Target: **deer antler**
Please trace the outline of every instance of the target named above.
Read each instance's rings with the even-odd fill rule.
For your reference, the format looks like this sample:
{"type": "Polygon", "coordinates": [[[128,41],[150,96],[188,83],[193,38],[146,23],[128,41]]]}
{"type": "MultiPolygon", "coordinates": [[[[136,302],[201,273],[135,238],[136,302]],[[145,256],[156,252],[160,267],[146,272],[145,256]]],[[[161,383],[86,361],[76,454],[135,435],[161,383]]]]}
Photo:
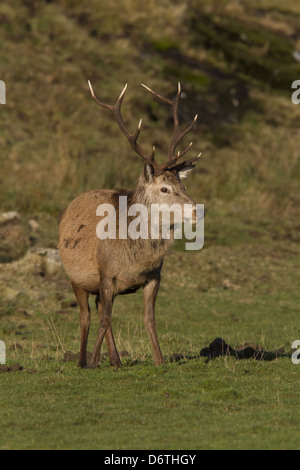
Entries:
{"type": "Polygon", "coordinates": [[[175,100],[171,100],[155,92],[147,86],[143,84],[141,84],[144,88],[154,95],[157,98],[164,103],[171,105],[173,111],[174,129],[174,133],[170,145],[168,154],[169,166],[174,165],[178,159],[184,156],[190,149],[193,143],[192,142],[182,151],[175,152],[178,145],[183,138],[193,127],[197,120],[198,116],[199,115],[195,115],[194,119],[190,125],[184,130],[180,130],[178,111],[178,107],[181,94],[181,86],[178,82],[178,88],[177,95],[175,100]]]}
{"type": "Polygon", "coordinates": [[[142,123],[142,119],[140,119],[139,123],[136,130],[135,134],[132,134],[127,127],[122,117],[121,111],[121,107],[124,96],[127,88],[127,83],[121,93],[115,105],[112,105],[101,102],[97,97],[94,91],[90,81],[88,81],[89,87],[92,95],[94,99],[99,106],[103,107],[112,111],[115,118],[120,128],[127,138],[130,144],[137,154],[145,160],[149,160],[151,157],[141,148],[137,142],[140,132],[142,123]]]}
{"type": "Polygon", "coordinates": [[[180,84],[178,84],[178,91],[176,99],[173,101],[163,97],[153,91],[145,85],[141,85],[162,101],[172,106],[174,115],[174,134],[169,148],[168,161],[162,164],[158,164],[154,159],[155,153],[155,146],[153,146],[151,156],[143,150],[137,142],[141,130],[142,120],[141,118],[136,131],[133,135],[127,127],[123,119],[121,112],[121,106],[127,87],[127,83],[124,87],[115,105],[111,105],[100,101],[96,95],[90,81],[87,81],[93,98],[99,106],[110,110],[113,114],[120,128],[128,140],[131,146],[138,155],[153,166],[155,176],[157,176],[169,169],[178,171],[186,166],[192,165],[199,157],[177,164],[178,159],[187,153],[187,151],[191,148],[192,142],[189,145],[183,152],[178,151],[177,155],[175,155],[176,148],[182,138],[191,130],[197,119],[197,114],[195,117],[193,122],[185,131],[181,131],[179,126],[178,109],[178,104],[181,92],[180,84]]]}

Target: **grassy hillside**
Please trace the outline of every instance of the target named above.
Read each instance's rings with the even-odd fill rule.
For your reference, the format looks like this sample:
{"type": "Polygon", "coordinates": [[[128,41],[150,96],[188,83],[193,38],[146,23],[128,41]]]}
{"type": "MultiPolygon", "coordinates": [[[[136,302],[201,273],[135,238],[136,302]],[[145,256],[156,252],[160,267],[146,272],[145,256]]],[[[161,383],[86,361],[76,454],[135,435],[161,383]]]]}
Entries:
{"type": "MultiPolygon", "coordinates": [[[[0,448],[99,448],[114,449],[297,448],[299,413],[298,369],[290,360],[291,343],[299,337],[300,221],[300,107],[291,103],[291,83],[300,78],[299,41],[300,5],[290,0],[201,0],[178,1],[96,0],[12,0],[0,4],[0,79],[6,82],[8,104],[0,106],[0,212],[17,211],[21,219],[10,225],[0,225],[0,340],[6,341],[8,365],[20,362],[23,372],[0,373],[1,423],[6,435],[1,436],[0,448]],[[134,154],[109,112],[96,106],[89,93],[88,78],[103,101],[114,103],[126,82],[128,86],[123,108],[124,118],[132,130],[143,116],[140,144],[148,150],[155,144],[159,161],[164,161],[172,133],[172,117],[168,108],[159,103],[139,85],[143,83],[171,98],[175,95],[178,81],[182,83],[181,122],[186,126],[197,112],[200,116],[190,138],[195,141],[191,154],[202,152],[202,157],[187,184],[191,196],[206,207],[205,248],[199,252],[184,252],[183,243],[178,243],[165,262],[157,306],[158,331],[167,366],[158,368],[152,366],[149,341],[143,326],[142,293],[117,299],[112,321],[119,350],[127,350],[122,371],[111,369],[106,359],[97,371],[78,371],[75,362],[63,363],[65,351],[79,351],[78,309],[66,275],[60,270],[50,274],[45,267],[46,257],[40,247],[55,248],[57,244],[57,222],[60,212],[81,192],[97,188],[134,187],[142,167],[141,159],[134,154]],[[199,351],[217,337],[222,337],[234,347],[253,341],[269,352],[273,361],[221,358],[209,362],[199,356],[199,351]]],[[[91,351],[97,328],[96,311],[92,307],[91,351]]]]}
{"type": "Polygon", "coordinates": [[[103,100],[114,102],[125,82],[129,84],[124,106],[124,114],[129,126],[134,127],[142,115],[144,124],[140,142],[149,150],[154,142],[159,147],[158,158],[164,159],[172,129],[169,109],[157,102],[140,87],[141,81],[172,97],[180,79],[185,95],[181,107],[181,118],[185,124],[198,112],[200,119],[192,137],[196,142],[193,152],[202,152],[203,158],[189,184],[192,195],[200,202],[204,202],[211,213],[206,234],[222,243],[233,241],[227,227],[218,228],[229,217],[246,237],[245,222],[258,228],[267,225],[273,237],[299,239],[290,222],[298,219],[300,166],[299,161],[299,108],[291,103],[291,82],[299,77],[300,67],[291,54],[299,48],[298,29],[300,9],[291,2],[284,7],[267,1],[187,2],[152,1],[142,5],[137,1],[110,2],[14,1],[0,5],[1,43],[0,73],[7,86],[7,106],[1,106],[1,181],[0,198],[2,210],[18,210],[26,219],[36,217],[43,221],[38,243],[46,239],[53,247],[56,242],[56,219],[60,211],[79,193],[92,188],[133,187],[141,168],[141,162],[131,149],[108,112],[99,109],[90,97],[86,79],[91,79],[97,92],[103,100]]]}

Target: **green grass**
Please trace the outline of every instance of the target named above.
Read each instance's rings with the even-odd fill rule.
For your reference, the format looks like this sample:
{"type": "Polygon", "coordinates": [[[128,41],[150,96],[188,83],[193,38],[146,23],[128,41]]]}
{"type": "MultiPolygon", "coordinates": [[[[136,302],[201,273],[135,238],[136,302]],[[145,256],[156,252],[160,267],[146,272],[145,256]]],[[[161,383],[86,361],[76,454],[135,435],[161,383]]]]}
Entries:
{"type": "MultiPolygon", "coordinates": [[[[157,305],[158,334],[166,361],[166,366],[155,367],[152,362],[149,341],[143,325],[141,293],[116,299],[113,324],[119,350],[128,350],[128,356],[123,357],[124,367],[119,370],[112,368],[106,358],[98,370],[79,370],[75,362],[63,362],[64,350],[79,351],[77,308],[71,307],[72,294],[62,274],[51,279],[37,278],[35,285],[39,292],[48,291],[34,301],[25,296],[18,296],[1,315],[2,335],[8,346],[8,365],[18,362],[24,367],[24,371],[0,374],[1,421],[2,425],[1,448],[82,449],[294,449],[299,447],[297,431],[299,418],[299,367],[293,364],[290,357],[278,357],[272,361],[240,360],[233,358],[220,358],[210,361],[195,356],[217,336],[222,337],[234,347],[247,342],[257,343],[270,353],[282,348],[289,353],[293,341],[299,338],[299,293],[296,288],[300,280],[300,250],[297,244],[280,243],[272,246],[263,244],[233,247],[207,248],[197,254],[174,252],[167,258],[157,305]],[[184,357],[176,363],[172,358],[180,352],[184,357]],[[193,271],[186,269],[193,261],[193,271]],[[13,349],[15,342],[23,349],[13,349]]],[[[97,321],[95,309],[93,305],[90,350],[96,335],[97,321]]]]}
{"type": "MultiPolygon", "coordinates": [[[[271,361],[237,360],[233,358],[221,358],[208,362],[203,358],[188,359],[219,336],[234,347],[251,341],[271,352],[283,348],[289,354],[292,342],[299,338],[300,194],[299,122],[300,107],[291,103],[291,82],[300,78],[300,67],[291,54],[300,48],[298,30],[300,7],[296,2],[273,0],[188,1],[152,0],[143,4],[135,0],[105,2],[14,0],[9,4],[0,4],[0,77],[7,85],[7,104],[0,107],[0,211],[18,210],[22,221],[12,227],[0,227],[0,339],[7,343],[8,365],[20,362],[24,370],[12,373],[0,373],[0,394],[1,448],[100,449],[252,449],[299,448],[297,430],[299,419],[299,368],[286,356],[271,361]],[[134,187],[142,167],[140,159],[134,155],[111,115],[95,105],[87,87],[88,78],[103,101],[114,102],[126,82],[129,86],[123,104],[124,118],[131,130],[143,116],[143,126],[139,142],[147,150],[155,143],[159,162],[164,159],[173,130],[170,111],[139,86],[141,82],[172,98],[180,79],[184,93],[179,113],[183,127],[198,113],[198,124],[190,135],[195,155],[201,151],[203,156],[187,183],[189,194],[206,208],[205,247],[200,253],[184,252],[183,242],[177,242],[171,254],[166,258],[157,306],[158,333],[167,366],[155,368],[152,364],[150,346],[143,324],[142,293],[116,299],[113,325],[119,350],[127,350],[123,370],[113,370],[105,360],[98,371],[79,370],[75,363],[63,363],[64,351],[79,351],[78,307],[72,306],[73,294],[65,274],[45,275],[35,256],[23,258],[29,247],[57,247],[57,220],[60,212],[81,192],[97,188],[134,187]],[[171,362],[175,353],[183,353],[185,360],[171,362]],[[32,219],[39,224],[34,230],[28,222],[32,219]]],[[[90,351],[97,332],[97,317],[93,304],[90,351]]]]}
{"type": "Polygon", "coordinates": [[[104,364],[101,371],[79,371],[71,363],[65,366],[44,362],[36,374],[23,372],[1,377],[2,428],[1,449],[145,449],[288,449],[298,448],[299,388],[295,386],[299,373],[289,359],[268,363],[250,361],[237,363],[233,360],[218,359],[207,364],[202,361],[194,360],[181,364],[171,364],[156,368],[147,361],[117,371],[104,364]]]}

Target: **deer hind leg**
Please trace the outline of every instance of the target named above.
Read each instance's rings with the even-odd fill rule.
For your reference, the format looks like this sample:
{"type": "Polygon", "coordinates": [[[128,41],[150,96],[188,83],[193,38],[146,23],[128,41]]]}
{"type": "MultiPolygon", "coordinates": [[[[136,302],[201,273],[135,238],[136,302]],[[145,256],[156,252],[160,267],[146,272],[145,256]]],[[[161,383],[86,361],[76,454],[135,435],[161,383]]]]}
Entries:
{"type": "Polygon", "coordinates": [[[79,367],[85,368],[87,364],[87,346],[90,324],[90,310],[89,306],[88,299],[89,294],[83,289],[76,285],[77,284],[71,283],[78,303],[80,308],[80,321],[81,337],[80,348],[79,367]]]}
{"type": "Polygon", "coordinates": [[[99,326],[98,333],[94,349],[90,360],[88,364],[88,368],[97,368],[99,361],[100,353],[103,341],[105,336],[107,332],[111,327],[111,322],[112,310],[113,302],[114,298],[110,282],[105,285],[104,281],[101,281],[100,290],[101,310],[101,315],[99,321],[99,326]]]}
{"type": "MultiPolygon", "coordinates": [[[[110,326],[107,331],[105,336],[105,340],[107,345],[109,356],[110,361],[111,365],[118,367],[122,367],[122,363],[118,352],[116,346],[113,334],[112,327],[110,326]]],[[[102,313],[102,307],[100,301],[99,295],[97,295],[96,300],[96,305],[99,317],[99,321],[100,321],[102,313]]]]}
{"type": "Polygon", "coordinates": [[[146,284],[143,290],[144,294],[144,303],[145,325],[150,338],[152,348],[153,356],[154,361],[156,365],[165,364],[159,344],[156,331],[155,312],[155,303],[160,283],[160,279],[153,279],[146,284]]]}

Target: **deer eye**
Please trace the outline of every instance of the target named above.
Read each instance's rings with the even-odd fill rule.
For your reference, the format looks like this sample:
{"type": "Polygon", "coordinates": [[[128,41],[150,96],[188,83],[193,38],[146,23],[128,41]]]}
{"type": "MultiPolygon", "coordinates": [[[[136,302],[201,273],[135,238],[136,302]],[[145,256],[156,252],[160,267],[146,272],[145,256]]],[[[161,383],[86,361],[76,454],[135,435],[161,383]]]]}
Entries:
{"type": "Polygon", "coordinates": [[[169,193],[170,192],[168,188],[164,187],[163,187],[159,190],[163,193],[169,193]]]}

